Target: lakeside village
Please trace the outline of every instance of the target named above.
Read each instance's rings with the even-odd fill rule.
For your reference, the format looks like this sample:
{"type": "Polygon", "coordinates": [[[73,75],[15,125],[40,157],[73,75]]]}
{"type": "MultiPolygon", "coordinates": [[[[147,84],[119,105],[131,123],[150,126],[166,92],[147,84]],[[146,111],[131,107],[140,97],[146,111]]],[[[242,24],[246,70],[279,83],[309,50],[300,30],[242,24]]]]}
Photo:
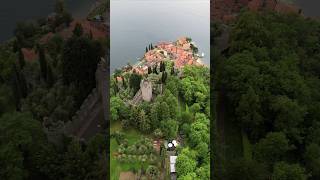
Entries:
{"type": "MultiPolygon", "coordinates": [[[[180,69],[186,65],[203,65],[201,58],[203,56],[198,55],[198,49],[192,39],[185,37],[181,37],[175,42],[162,42],[158,43],[154,48],[152,44],[146,47],[146,52],[143,57],[138,63],[133,66],[128,65],[123,68],[124,71],[130,73],[134,72],[139,74],[144,75],[148,73],[148,69],[153,68],[156,66],[160,66],[161,62],[170,61],[174,63],[175,69],[180,69]]],[[[121,81],[120,77],[117,78],[121,81]]]]}
{"type": "MultiPolygon", "coordinates": [[[[177,81],[181,81],[184,77],[184,67],[199,68],[195,73],[202,71],[202,67],[207,70],[201,59],[205,54],[199,55],[197,47],[190,37],[181,37],[177,41],[171,42],[160,42],[154,46],[151,44],[146,48],[146,52],[142,58],[134,65],[129,64],[121,69],[114,72],[111,81],[111,138],[111,167],[110,171],[115,173],[111,178],[123,180],[130,179],[176,179],[180,176],[176,171],[176,162],[178,155],[177,149],[187,148],[189,144],[184,144],[188,135],[188,133],[182,134],[178,114],[188,112],[188,105],[183,94],[179,92],[177,81]],[[141,149],[145,149],[146,152],[141,153],[141,149]],[[130,110],[123,110],[127,106],[130,110]],[[168,108],[170,112],[165,112],[168,108]],[[121,123],[117,120],[120,119],[121,123]],[[135,148],[138,152],[134,151],[135,148]]],[[[203,97],[208,97],[208,92],[205,92],[203,97]]],[[[188,75],[195,69],[190,69],[188,75]]],[[[189,126],[193,123],[189,121],[189,126]]],[[[204,74],[208,73],[204,70],[204,74]]]]}

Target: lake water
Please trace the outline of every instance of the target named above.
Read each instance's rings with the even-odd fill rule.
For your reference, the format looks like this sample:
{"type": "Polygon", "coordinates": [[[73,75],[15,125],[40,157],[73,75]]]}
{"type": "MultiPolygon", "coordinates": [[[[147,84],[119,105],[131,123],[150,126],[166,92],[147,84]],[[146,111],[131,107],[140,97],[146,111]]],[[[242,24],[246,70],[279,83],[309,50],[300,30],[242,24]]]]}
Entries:
{"type": "Polygon", "coordinates": [[[157,42],[164,41],[174,41],[183,36],[191,37],[198,47],[200,52],[204,52],[205,54],[204,63],[209,65],[210,61],[210,0],[111,0],[110,24],[111,34],[111,38],[110,42],[111,48],[111,59],[110,68],[111,72],[125,65],[129,62],[132,64],[136,63],[138,57],[142,57],[145,52],[145,49],[151,42],[154,46],[157,42]]]}
{"type": "Polygon", "coordinates": [[[292,1],[296,3],[298,7],[300,7],[305,15],[313,17],[320,17],[320,1],[318,0],[294,0],[292,1]]]}
{"type": "MultiPolygon", "coordinates": [[[[52,12],[53,13],[55,0],[2,0],[0,8],[0,28],[1,26],[0,35],[0,43],[12,37],[14,28],[15,28],[17,22],[20,22],[25,20],[29,20],[36,19],[41,17],[45,17],[52,12]]],[[[86,16],[94,1],[95,0],[65,0],[66,6],[69,12],[71,12],[75,18],[82,18],[86,17],[86,16]]]]}

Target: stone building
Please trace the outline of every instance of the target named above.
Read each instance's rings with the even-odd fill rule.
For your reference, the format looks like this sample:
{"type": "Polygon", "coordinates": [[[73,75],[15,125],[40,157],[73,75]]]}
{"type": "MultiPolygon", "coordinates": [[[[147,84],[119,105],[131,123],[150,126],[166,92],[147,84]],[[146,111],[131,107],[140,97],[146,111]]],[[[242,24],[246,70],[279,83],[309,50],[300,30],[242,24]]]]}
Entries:
{"type": "Polygon", "coordinates": [[[152,98],[152,82],[151,82],[147,80],[141,80],[140,85],[140,87],[142,95],[142,99],[145,101],[150,102],[152,98]]]}

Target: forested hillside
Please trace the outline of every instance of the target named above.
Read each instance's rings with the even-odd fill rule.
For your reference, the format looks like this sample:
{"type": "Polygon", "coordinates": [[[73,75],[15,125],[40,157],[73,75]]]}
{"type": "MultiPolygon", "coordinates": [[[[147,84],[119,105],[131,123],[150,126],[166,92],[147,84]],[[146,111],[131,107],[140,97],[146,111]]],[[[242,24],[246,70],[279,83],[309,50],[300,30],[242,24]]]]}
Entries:
{"type": "Polygon", "coordinates": [[[28,179],[32,180],[37,179],[105,179],[107,175],[106,165],[107,159],[105,150],[106,144],[105,135],[101,132],[86,141],[81,141],[64,133],[64,125],[70,120],[87,96],[96,85],[95,76],[98,61],[105,56],[106,39],[94,39],[91,33],[85,31],[81,24],[77,23],[73,29],[69,24],[74,20],[64,7],[63,1],[57,1],[55,8],[55,16],[47,19],[40,19],[36,21],[18,23],[12,39],[0,45],[0,179],[28,179]],[[58,33],[62,29],[72,29],[69,37],[58,33]]]}
{"type": "Polygon", "coordinates": [[[229,48],[215,58],[214,63],[216,67],[214,75],[215,87],[220,96],[224,96],[224,103],[220,103],[217,113],[219,118],[219,110],[225,108],[227,113],[224,119],[217,120],[225,122],[224,127],[237,129],[235,134],[226,131],[221,135],[225,137],[224,147],[221,151],[223,155],[221,163],[216,170],[219,176],[229,179],[292,179],[299,180],[320,178],[320,113],[320,96],[319,92],[320,84],[320,24],[317,20],[307,19],[298,15],[290,15],[268,12],[255,13],[251,12],[243,12],[232,26],[229,42],[229,48]],[[240,140],[235,143],[235,139],[240,140]]]}

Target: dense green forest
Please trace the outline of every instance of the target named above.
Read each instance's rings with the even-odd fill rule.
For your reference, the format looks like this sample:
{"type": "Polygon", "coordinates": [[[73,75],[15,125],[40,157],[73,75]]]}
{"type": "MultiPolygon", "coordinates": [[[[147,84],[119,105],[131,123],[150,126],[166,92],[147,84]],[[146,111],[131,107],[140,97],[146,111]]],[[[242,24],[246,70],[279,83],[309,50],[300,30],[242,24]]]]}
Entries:
{"type": "MultiPolygon", "coordinates": [[[[232,26],[229,42],[229,48],[221,53],[216,55],[212,62],[215,66],[214,77],[214,88],[224,103],[217,103],[217,113],[220,119],[216,121],[223,122],[225,131],[218,135],[224,136],[224,142],[220,141],[222,147],[217,154],[220,160],[215,169],[217,178],[230,179],[270,179],[281,180],[288,179],[295,180],[316,179],[320,178],[320,97],[319,91],[320,85],[320,23],[315,20],[292,14],[288,15],[269,12],[256,13],[252,12],[243,12],[232,26]],[[224,117],[219,116],[224,108],[224,117]],[[230,128],[236,129],[231,133],[230,128]]],[[[219,36],[222,27],[216,22],[213,27],[218,31],[214,35],[219,36]]]]}
{"type": "Polygon", "coordinates": [[[80,24],[76,26],[71,37],[66,39],[55,33],[55,29],[59,26],[68,27],[73,18],[66,12],[62,1],[56,1],[54,22],[43,19],[36,21],[18,23],[12,39],[0,45],[0,179],[12,180],[27,179],[33,180],[40,179],[105,179],[107,175],[106,165],[107,159],[105,150],[106,146],[105,134],[98,134],[86,142],[80,141],[75,138],[64,136],[58,143],[50,142],[44,130],[44,126],[52,130],[69,121],[84,99],[95,86],[95,71],[100,57],[105,57],[105,40],[93,40],[90,35],[84,33],[80,24]],[[35,48],[36,55],[35,60],[26,59],[22,51],[27,48],[35,48]],[[41,37],[49,32],[53,33],[53,37],[46,43],[39,42],[41,37]]]}
{"type": "MultiPolygon", "coordinates": [[[[170,179],[168,165],[169,165],[167,150],[162,142],[160,152],[157,153],[152,146],[152,140],[163,142],[167,140],[178,139],[180,145],[173,151],[168,152],[178,156],[176,164],[177,175],[179,180],[198,180],[210,179],[210,138],[209,71],[207,67],[191,65],[186,66],[180,69],[175,68],[173,61],[167,60],[153,67],[149,67],[148,74],[142,75],[124,70],[116,70],[111,79],[111,110],[111,170],[112,174],[117,174],[119,170],[136,172],[141,175],[152,179],[170,179]],[[152,83],[153,91],[153,98],[151,102],[143,101],[136,104],[132,104],[132,100],[139,89],[141,80],[147,81],[152,83]],[[142,143],[138,138],[134,140],[133,136],[137,136],[143,139],[148,138],[142,143]],[[150,160],[144,161],[142,157],[150,157],[150,160]],[[116,128],[117,124],[121,124],[121,128],[116,128]],[[153,169],[153,174],[150,174],[150,169],[153,169]],[[115,145],[120,147],[114,150],[115,145]],[[135,133],[131,134],[133,128],[135,133]],[[150,143],[151,147],[146,145],[150,143]]],[[[111,175],[112,179],[116,179],[116,175],[111,175]]]]}

